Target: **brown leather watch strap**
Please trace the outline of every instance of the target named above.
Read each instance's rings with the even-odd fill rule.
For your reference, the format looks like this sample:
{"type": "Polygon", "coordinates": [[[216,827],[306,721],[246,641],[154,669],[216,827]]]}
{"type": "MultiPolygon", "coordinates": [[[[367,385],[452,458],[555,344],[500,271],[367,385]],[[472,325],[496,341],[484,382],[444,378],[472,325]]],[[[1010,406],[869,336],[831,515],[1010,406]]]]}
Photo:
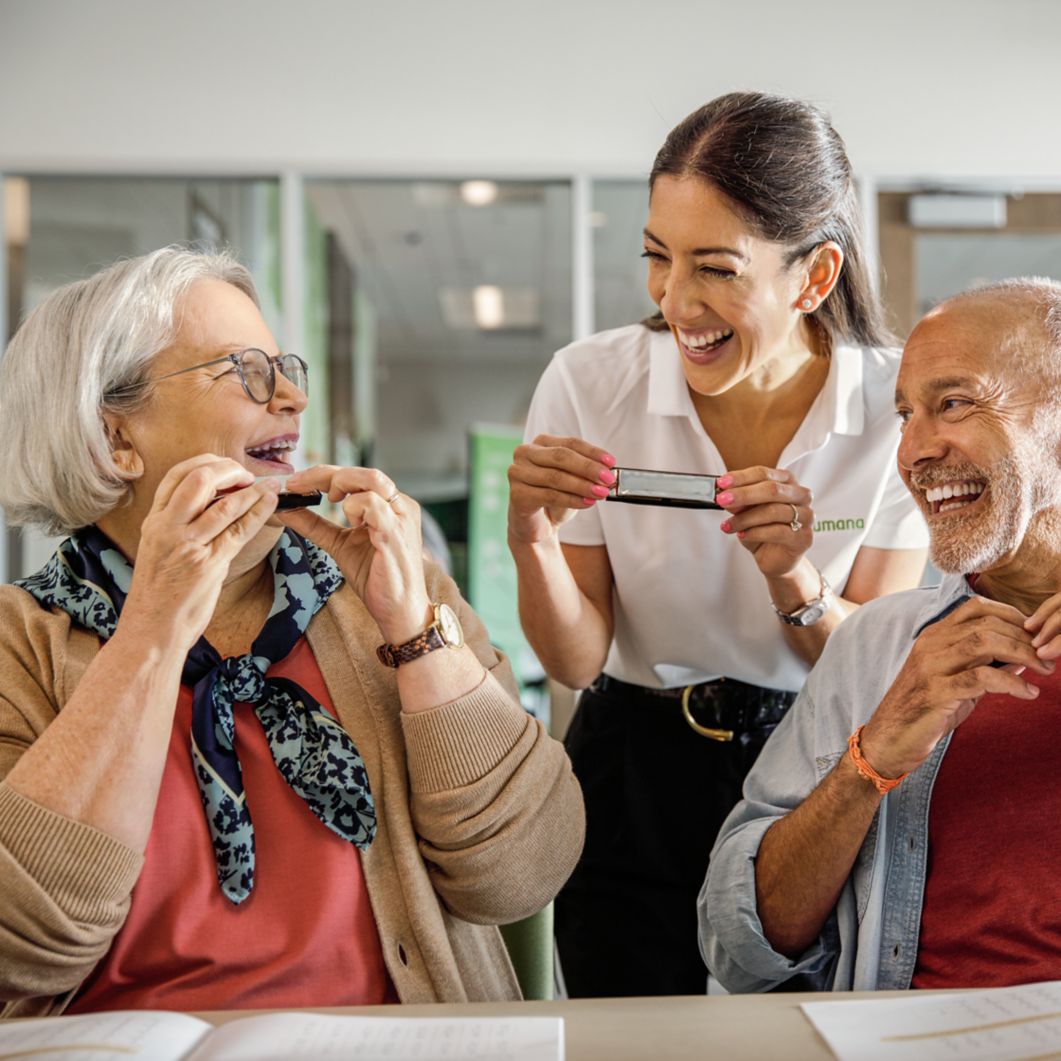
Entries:
{"type": "Polygon", "coordinates": [[[378,659],[385,665],[394,668],[414,660],[437,649],[444,648],[446,644],[436,624],[433,622],[426,630],[412,639],[400,645],[382,644],[376,650],[378,659]]]}

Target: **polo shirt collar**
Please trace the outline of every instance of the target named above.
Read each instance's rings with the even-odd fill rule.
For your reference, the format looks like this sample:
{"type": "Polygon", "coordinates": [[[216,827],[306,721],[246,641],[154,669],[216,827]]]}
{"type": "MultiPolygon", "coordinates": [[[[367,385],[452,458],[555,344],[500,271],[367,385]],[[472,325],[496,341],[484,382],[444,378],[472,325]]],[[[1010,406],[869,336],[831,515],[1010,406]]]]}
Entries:
{"type": "Polygon", "coordinates": [[[698,421],[681,364],[681,355],[672,333],[668,330],[649,332],[649,371],[648,410],[649,414],[665,416],[686,416],[698,421]]]}
{"type": "Polygon", "coordinates": [[[831,433],[857,436],[863,433],[865,422],[865,403],[863,391],[864,360],[861,347],[839,346],[831,355],[830,371],[822,395],[828,395],[831,407],[828,416],[831,421],[831,433]]]}
{"type": "MultiPolygon", "coordinates": [[[[863,357],[860,347],[840,346],[831,354],[829,373],[821,392],[811,408],[804,427],[810,427],[813,435],[828,433],[857,436],[863,433],[865,421],[865,405],[863,393],[863,357]]],[[[655,415],[688,417],[699,422],[688,388],[674,337],[669,330],[649,333],[649,369],[648,412],[655,415]]]]}

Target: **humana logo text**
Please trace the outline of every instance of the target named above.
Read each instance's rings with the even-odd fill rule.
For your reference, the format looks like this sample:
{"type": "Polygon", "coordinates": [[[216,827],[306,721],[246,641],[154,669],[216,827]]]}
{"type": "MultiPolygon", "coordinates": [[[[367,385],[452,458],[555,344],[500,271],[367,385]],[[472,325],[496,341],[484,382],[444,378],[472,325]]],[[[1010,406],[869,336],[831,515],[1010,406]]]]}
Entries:
{"type": "Polygon", "coordinates": [[[834,531],[842,531],[860,529],[864,529],[865,524],[863,518],[853,519],[845,519],[831,520],[825,519],[816,521],[813,525],[813,532],[818,533],[834,531]]]}

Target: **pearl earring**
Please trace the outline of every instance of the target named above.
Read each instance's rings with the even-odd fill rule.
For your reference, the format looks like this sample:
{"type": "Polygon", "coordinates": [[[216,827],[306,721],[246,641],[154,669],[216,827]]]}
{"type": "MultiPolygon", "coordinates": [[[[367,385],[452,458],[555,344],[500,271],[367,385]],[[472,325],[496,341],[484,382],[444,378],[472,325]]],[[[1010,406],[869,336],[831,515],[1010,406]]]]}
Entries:
{"type": "Polygon", "coordinates": [[[810,311],[813,305],[812,299],[808,298],[804,298],[800,304],[801,308],[805,311],[810,311]]]}

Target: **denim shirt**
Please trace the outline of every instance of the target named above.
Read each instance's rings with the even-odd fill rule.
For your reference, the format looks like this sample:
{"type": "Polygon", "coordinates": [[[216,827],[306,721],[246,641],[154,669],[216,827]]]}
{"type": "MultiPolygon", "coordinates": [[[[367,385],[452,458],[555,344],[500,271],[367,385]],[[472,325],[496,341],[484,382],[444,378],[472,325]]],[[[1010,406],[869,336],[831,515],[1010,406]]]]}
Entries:
{"type": "Polygon", "coordinates": [[[763,933],[756,909],[755,860],[762,837],[771,825],[805,800],[846,752],[848,735],[872,716],[907,657],[918,634],[972,595],[964,575],[947,575],[938,588],[912,590],[870,601],[836,629],[797,700],[769,741],[746,779],[742,798],[721,827],[698,903],[701,953],[715,978],[730,992],[765,991],[797,975],[821,990],[908,989],[915,969],[927,862],[929,808],[933,785],[950,737],[943,738],[918,769],[884,798],[837,903],[818,939],[795,962],[773,950],[763,933]]]}

